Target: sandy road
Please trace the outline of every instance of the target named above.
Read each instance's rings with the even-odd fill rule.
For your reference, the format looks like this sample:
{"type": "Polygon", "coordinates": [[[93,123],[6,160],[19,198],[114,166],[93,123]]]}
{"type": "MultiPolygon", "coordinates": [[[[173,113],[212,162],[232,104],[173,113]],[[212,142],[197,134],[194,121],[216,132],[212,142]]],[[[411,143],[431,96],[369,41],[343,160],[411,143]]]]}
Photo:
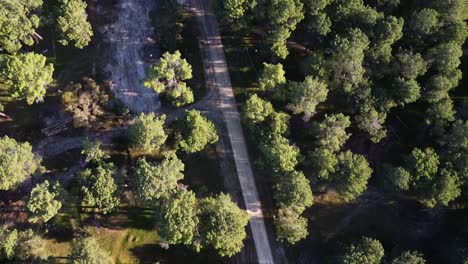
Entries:
{"type": "Polygon", "coordinates": [[[251,164],[249,158],[247,147],[241,124],[240,115],[238,111],[236,102],[231,85],[229,74],[223,47],[216,19],[211,10],[210,4],[210,0],[191,0],[191,4],[193,9],[196,14],[200,30],[200,39],[204,44],[202,48],[205,55],[205,62],[212,70],[207,73],[211,78],[219,93],[218,104],[218,109],[222,111],[233,152],[237,174],[241,186],[242,194],[247,210],[251,216],[250,225],[257,255],[258,263],[274,263],[273,255],[267,233],[260,201],[251,164]]]}
{"type": "MultiPolygon", "coordinates": [[[[158,112],[160,108],[159,95],[151,89],[145,88],[140,81],[146,77],[145,71],[149,66],[141,59],[141,52],[145,46],[154,44],[154,41],[149,37],[153,34],[150,20],[149,13],[154,7],[154,0],[119,0],[117,4],[118,14],[118,18],[116,22],[108,27],[105,34],[107,37],[106,41],[110,43],[110,54],[111,60],[106,68],[111,73],[111,77],[113,84],[113,90],[117,98],[121,101],[134,113],[149,112],[158,112]]],[[[159,56],[159,54],[153,54],[154,57],[159,56]]]]}

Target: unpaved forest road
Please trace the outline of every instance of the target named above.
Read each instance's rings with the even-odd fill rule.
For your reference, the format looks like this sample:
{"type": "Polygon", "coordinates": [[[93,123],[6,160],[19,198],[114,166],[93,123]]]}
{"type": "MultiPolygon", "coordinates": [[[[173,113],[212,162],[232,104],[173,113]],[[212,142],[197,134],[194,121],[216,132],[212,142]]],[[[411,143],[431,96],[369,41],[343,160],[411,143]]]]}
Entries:
{"type": "MultiPolygon", "coordinates": [[[[158,112],[160,108],[159,95],[151,89],[145,88],[140,81],[146,76],[145,72],[148,65],[141,59],[141,52],[146,45],[154,44],[150,37],[153,33],[149,13],[154,7],[154,0],[120,0],[117,5],[118,13],[118,20],[107,28],[105,34],[107,37],[106,42],[110,43],[110,61],[106,68],[111,74],[113,85],[113,90],[117,98],[121,101],[134,113],[148,112],[158,112]]],[[[153,54],[153,56],[159,56],[159,54],[153,54]]]]}
{"type": "Polygon", "coordinates": [[[233,152],[235,163],[244,201],[248,212],[251,218],[250,225],[258,259],[258,263],[267,264],[274,263],[273,255],[267,233],[259,197],[252,168],[250,162],[247,147],[240,120],[240,115],[238,111],[236,102],[231,85],[229,74],[223,47],[216,19],[211,10],[210,4],[210,0],[191,0],[191,5],[196,14],[197,20],[200,30],[200,40],[204,43],[203,47],[203,51],[205,55],[205,64],[213,70],[207,73],[214,83],[214,86],[218,88],[219,95],[218,104],[218,109],[222,111],[233,152]]]}

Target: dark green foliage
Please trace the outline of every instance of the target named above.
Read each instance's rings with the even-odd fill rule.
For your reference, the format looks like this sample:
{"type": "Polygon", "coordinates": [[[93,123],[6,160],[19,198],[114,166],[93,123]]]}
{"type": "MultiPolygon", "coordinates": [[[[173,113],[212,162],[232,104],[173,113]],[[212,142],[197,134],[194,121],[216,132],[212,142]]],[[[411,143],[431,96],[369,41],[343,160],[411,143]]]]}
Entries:
{"type": "Polygon", "coordinates": [[[93,34],[92,27],[87,18],[86,9],[87,5],[85,1],[79,0],[60,0],[60,15],[57,19],[58,29],[61,35],[60,43],[67,46],[70,42],[74,43],[74,46],[81,49],[87,46],[90,41],[93,34]]]}
{"type": "Polygon", "coordinates": [[[373,171],[370,167],[365,157],[361,155],[352,153],[351,151],[347,151],[339,154],[337,158],[338,159],[338,163],[335,175],[333,176],[334,182],[338,192],[347,200],[353,200],[359,195],[366,190],[368,181],[370,178],[373,171]]]}
{"type": "Polygon", "coordinates": [[[43,5],[42,0],[33,0],[29,1],[15,0],[4,0],[0,2],[0,49],[11,53],[15,53],[22,48],[23,44],[30,46],[34,45],[34,38],[33,38],[40,23],[40,19],[34,12],[43,5]]]}
{"type": "Polygon", "coordinates": [[[83,198],[82,202],[86,205],[96,207],[106,213],[112,211],[119,203],[120,199],[117,190],[117,186],[114,180],[115,166],[111,163],[99,163],[96,167],[85,169],[79,173],[78,178],[81,185],[81,194],[83,198]]]}
{"type": "Polygon", "coordinates": [[[40,54],[36,54],[32,52],[25,53],[15,56],[7,56],[4,65],[2,65],[1,74],[2,82],[7,86],[12,97],[20,99],[20,100],[25,99],[28,104],[33,104],[35,101],[44,97],[46,93],[46,88],[53,80],[52,76],[54,71],[53,65],[46,63],[46,57],[40,54]]]}
{"type": "Polygon", "coordinates": [[[288,139],[284,137],[280,136],[273,136],[272,140],[260,144],[259,149],[266,164],[270,168],[272,168],[276,172],[284,171],[282,172],[292,172],[298,163],[299,155],[299,149],[295,145],[291,145],[288,139]]]}
{"type": "Polygon", "coordinates": [[[231,199],[229,195],[221,194],[215,197],[204,198],[200,202],[200,209],[199,216],[200,222],[199,229],[199,233],[201,237],[202,246],[214,248],[221,256],[232,256],[240,252],[243,246],[243,241],[246,237],[245,227],[247,226],[249,219],[249,215],[238,207],[231,199]]]}
{"type": "Polygon", "coordinates": [[[30,222],[47,222],[56,215],[62,206],[59,195],[60,186],[57,182],[54,186],[51,186],[47,180],[41,184],[37,184],[32,190],[29,198],[27,202],[27,208],[31,213],[30,222]]]}
{"type": "Polygon", "coordinates": [[[68,264],[85,264],[83,263],[90,264],[111,264],[113,263],[112,259],[108,253],[104,250],[100,248],[96,240],[92,237],[81,237],[73,239],[71,246],[71,251],[68,257],[68,264]]]}
{"type": "Polygon", "coordinates": [[[301,216],[295,210],[288,208],[280,208],[278,211],[278,215],[274,217],[274,222],[276,230],[276,234],[277,240],[282,242],[286,242],[290,244],[294,244],[308,236],[308,219],[301,216]]]}
{"type": "Polygon", "coordinates": [[[144,82],[145,86],[154,90],[158,93],[163,93],[170,101],[174,106],[179,107],[193,102],[194,98],[192,90],[188,87],[184,81],[192,78],[192,67],[186,60],[181,57],[181,53],[176,50],[173,54],[166,52],[156,64],[152,65],[144,82]]]}
{"type": "Polygon", "coordinates": [[[178,143],[179,147],[183,150],[190,153],[198,152],[202,150],[209,144],[213,144],[217,142],[219,138],[217,132],[215,125],[203,115],[200,111],[196,110],[187,110],[184,118],[181,123],[179,130],[180,139],[178,143]]]}
{"type": "Polygon", "coordinates": [[[398,257],[392,260],[391,264],[425,264],[426,262],[422,254],[416,251],[405,251],[398,257]]]}
{"type": "Polygon", "coordinates": [[[275,176],[275,180],[276,184],[273,186],[274,190],[274,196],[277,202],[280,207],[284,207],[293,208],[296,212],[301,213],[308,207],[312,206],[313,200],[313,195],[311,190],[309,181],[302,172],[292,171],[294,172],[280,174],[275,176]]]}
{"type": "Polygon", "coordinates": [[[177,189],[179,181],[183,179],[184,164],[179,160],[174,152],[169,152],[160,163],[149,163],[143,158],[138,160],[135,172],[135,189],[138,199],[144,204],[154,204],[158,199],[167,198],[177,189]]]}
{"type": "Polygon", "coordinates": [[[164,144],[167,138],[167,135],[164,128],[166,117],[164,114],[160,116],[156,117],[154,113],[145,114],[143,112],[135,121],[133,125],[129,128],[128,133],[129,138],[132,146],[137,149],[141,150],[145,152],[151,152],[159,150],[162,144],[164,144]]]}
{"type": "Polygon", "coordinates": [[[359,242],[349,245],[344,255],[340,258],[339,263],[348,264],[364,264],[362,263],[371,264],[380,264],[382,260],[384,255],[384,251],[383,247],[379,241],[371,238],[366,237],[362,237],[359,242]]]}
{"type": "Polygon", "coordinates": [[[35,156],[32,152],[32,147],[28,142],[20,143],[6,136],[0,139],[0,190],[9,190],[15,188],[25,180],[29,176],[37,171],[40,167],[41,159],[35,156]]]}
{"type": "Polygon", "coordinates": [[[161,237],[170,244],[182,244],[189,245],[193,243],[197,235],[197,226],[199,222],[197,214],[197,200],[194,193],[191,191],[183,190],[179,190],[163,203],[159,212],[161,223],[159,223],[160,233],[161,237]]]}

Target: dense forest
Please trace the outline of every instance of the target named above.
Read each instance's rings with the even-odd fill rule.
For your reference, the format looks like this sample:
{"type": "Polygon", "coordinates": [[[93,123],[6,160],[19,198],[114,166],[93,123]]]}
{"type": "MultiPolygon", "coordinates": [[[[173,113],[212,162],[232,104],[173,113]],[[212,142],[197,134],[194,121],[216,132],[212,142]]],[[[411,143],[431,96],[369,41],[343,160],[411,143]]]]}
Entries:
{"type": "MultiPolygon", "coordinates": [[[[345,203],[353,203],[362,194],[378,192],[378,197],[390,200],[415,200],[426,208],[462,208],[466,206],[468,151],[467,95],[466,82],[462,82],[461,60],[466,57],[465,41],[468,35],[468,2],[464,1],[334,0],[278,0],[270,1],[218,1],[216,7],[219,18],[226,26],[227,34],[242,34],[256,39],[246,56],[256,57],[246,59],[245,65],[254,67],[255,75],[249,92],[245,94],[244,114],[246,127],[257,152],[259,161],[270,177],[277,210],[275,221],[277,239],[293,245],[308,236],[308,213],[303,213],[314,204],[312,191],[319,195],[335,191],[345,203]]],[[[342,263],[380,263],[384,250],[367,248],[368,252],[358,252],[360,246],[356,245],[352,256],[342,263]],[[367,254],[376,254],[374,260],[361,258],[367,254]]],[[[423,263],[415,260],[400,261],[404,263],[423,263]]],[[[363,244],[376,243],[363,240],[363,244]]]]}
{"type": "Polygon", "coordinates": [[[468,0],[189,0],[0,0],[0,263],[252,263],[257,249],[257,260],[261,262],[256,229],[260,226],[267,231],[275,263],[412,264],[435,263],[468,264],[468,43],[468,0]],[[260,212],[251,210],[242,175],[241,163],[253,171],[260,212]],[[237,151],[244,137],[231,135],[238,118],[228,104],[240,112],[241,131],[246,135],[249,155],[240,158],[237,151]],[[229,91],[218,79],[223,70],[224,52],[227,60],[229,91]],[[265,218],[265,227],[251,221],[265,218]],[[200,2],[209,7],[200,13],[200,2]],[[231,89],[236,99],[227,100],[231,89]]]}

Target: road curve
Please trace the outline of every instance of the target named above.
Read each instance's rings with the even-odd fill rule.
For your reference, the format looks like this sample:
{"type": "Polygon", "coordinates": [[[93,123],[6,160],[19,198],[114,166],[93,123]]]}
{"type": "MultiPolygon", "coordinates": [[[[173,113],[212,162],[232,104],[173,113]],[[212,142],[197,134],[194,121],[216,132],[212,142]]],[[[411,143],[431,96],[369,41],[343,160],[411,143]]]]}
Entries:
{"type": "Polygon", "coordinates": [[[210,69],[207,73],[209,79],[218,90],[219,94],[218,105],[218,109],[222,111],[223,116],[232,148],[236,169],[240,184],[243,198],[248,212],[250,216],[250,226],[252,233],[256,251],[258,263],[267,264],[274,263],[273,255],[267,233],[260,201],[253,172],[249,158],[246,142],[242,129],[240,116],[232,88],[223,46],[216,19],[211,10],[210,4],[210,0],[191,0],[191,5],[196,15],[200,30],[200,38],[205,59],[205,68],[210,69]]]}

